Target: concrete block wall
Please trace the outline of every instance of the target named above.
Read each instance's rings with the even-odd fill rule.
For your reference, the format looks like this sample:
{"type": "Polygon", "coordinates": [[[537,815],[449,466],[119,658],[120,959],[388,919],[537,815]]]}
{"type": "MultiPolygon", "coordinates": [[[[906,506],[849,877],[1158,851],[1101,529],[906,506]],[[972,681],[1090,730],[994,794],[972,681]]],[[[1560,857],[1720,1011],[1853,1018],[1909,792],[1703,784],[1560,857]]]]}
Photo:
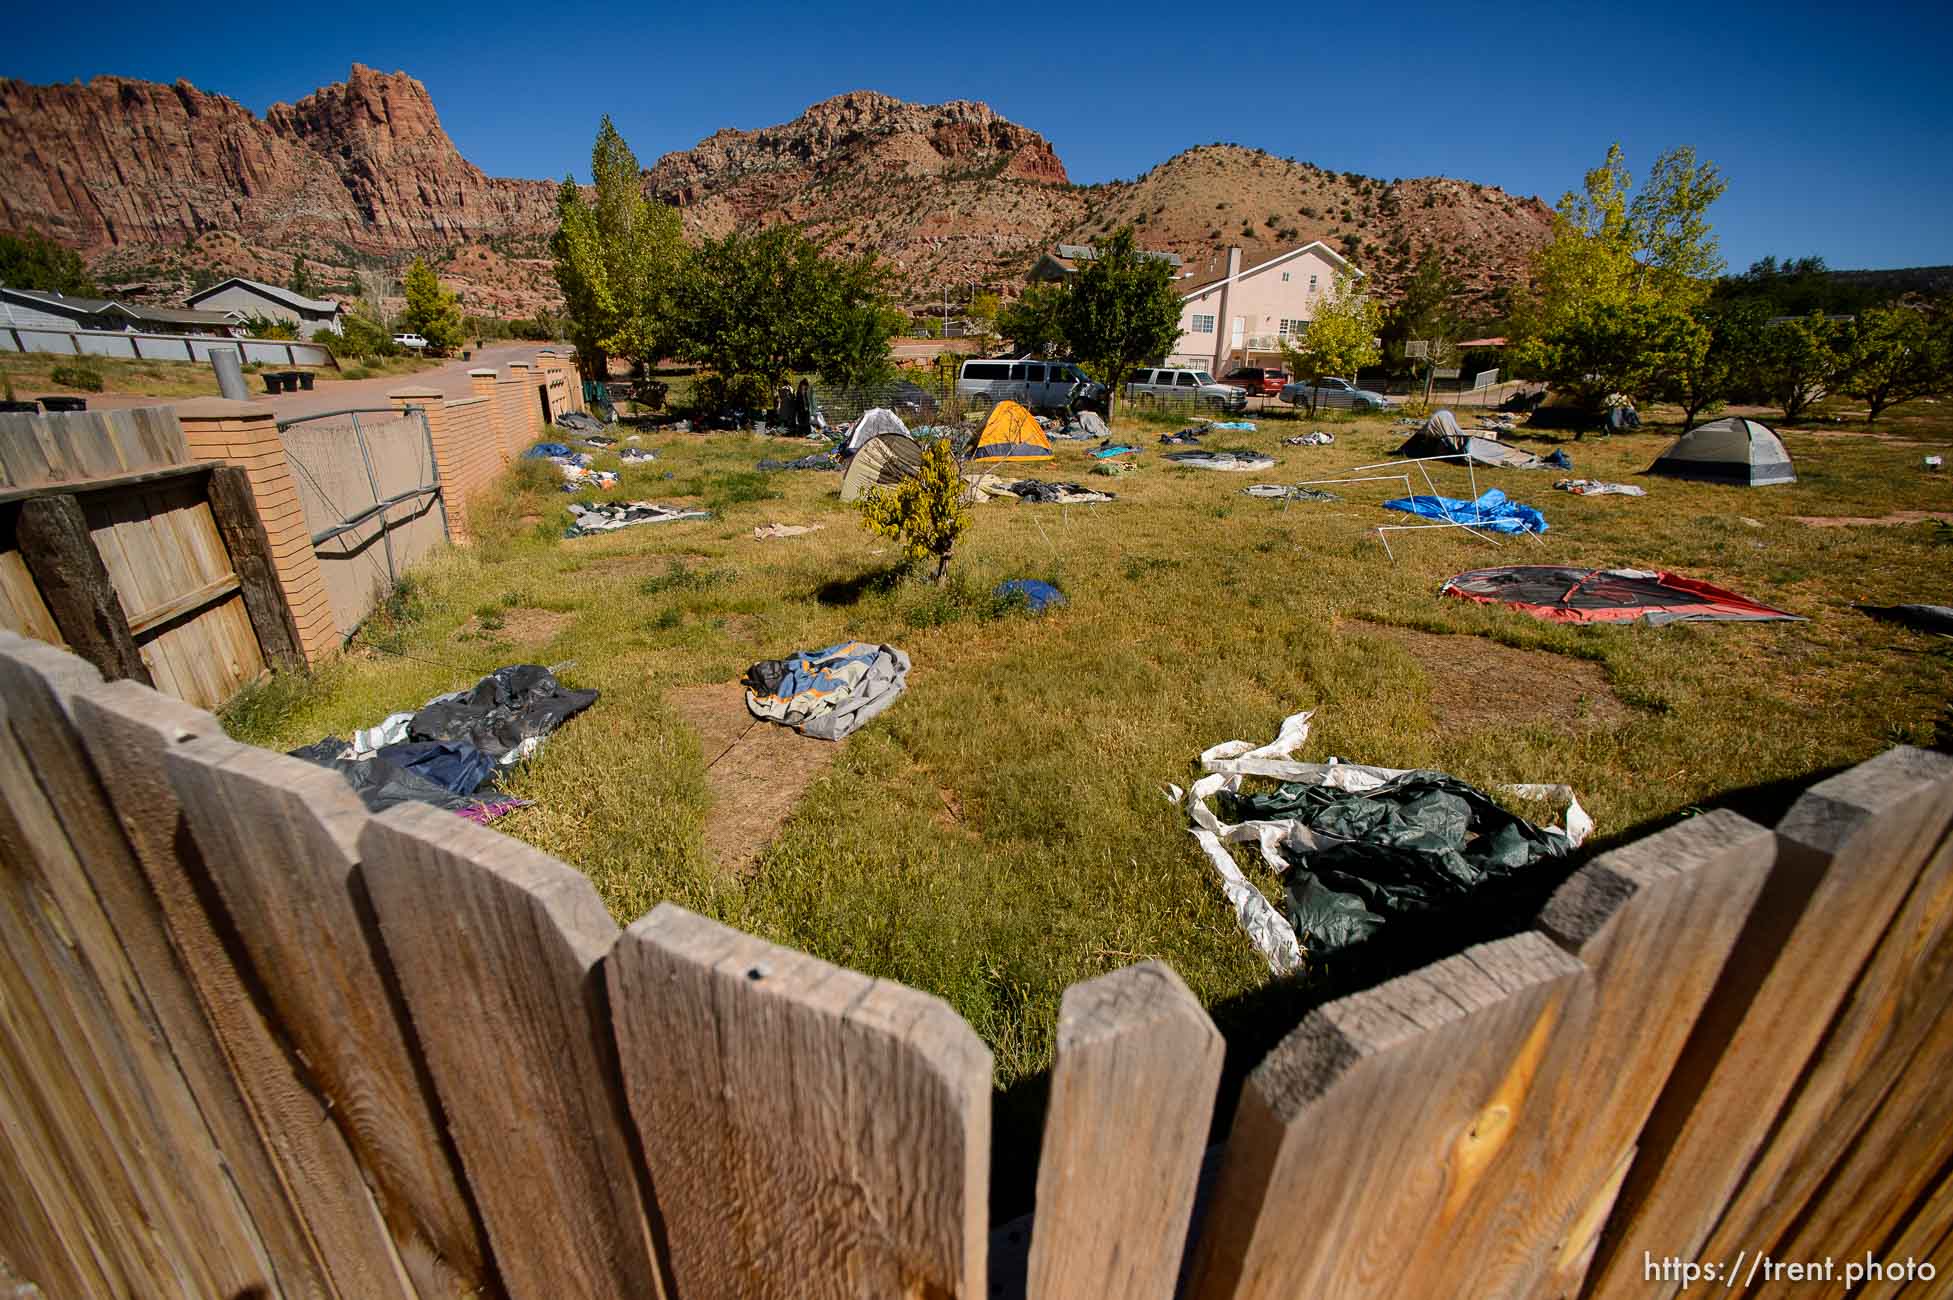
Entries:
{"type": "Polygon", "coordinates": [[[299,633],[301,651],[312,665],[339,648],[341,637],[311,543],[310,531],[271,408],[252,403],[207,397],[179,403],[175,409],[191,454],[199,461],[228,463],[244,469],[270,544],[274,564],[299,633]]]}

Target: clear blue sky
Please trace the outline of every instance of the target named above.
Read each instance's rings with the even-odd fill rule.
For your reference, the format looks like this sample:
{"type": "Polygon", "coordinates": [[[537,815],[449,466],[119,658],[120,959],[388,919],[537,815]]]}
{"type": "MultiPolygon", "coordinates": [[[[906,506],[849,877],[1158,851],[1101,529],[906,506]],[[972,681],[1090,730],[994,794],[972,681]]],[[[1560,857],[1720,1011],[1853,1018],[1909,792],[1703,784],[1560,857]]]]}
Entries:
{"type": "Polygon", "coordinates": [[[1618,138],[1637,177],[1660,149],[1686,143],[1723,167],[1732,184],[1712,215],[1732,270],[1766,254],[1823,256],[1834,269],[1953,263],[1953,99],[1946,59],[1953,46],[1953,4],[1641,4],[1630,17],[1613,6],[1380,4],[1361,17],[1302,6],[1018,5],[709,4],[593,5],[569,1],[517,11],[423,0],[383,6],[106,5],[75,13],[32,4],[12,18],[0,74],[45,83],[110,73],[166,81],[183,78],[260,111],[344,76],[353,61],[420,77],[463,154],[493,175],[539,178],[584,173],[598,118],[608,111],[645,164],[723,127],[756,128],[789,120],[808,104],[850,89],[874,89],[917,102],[975,98],[1048,137],[1078,182],[1130,177],[1190,145],[1224,140],[1384,179],[1443,173],[1554,201],[1618,138]]]}

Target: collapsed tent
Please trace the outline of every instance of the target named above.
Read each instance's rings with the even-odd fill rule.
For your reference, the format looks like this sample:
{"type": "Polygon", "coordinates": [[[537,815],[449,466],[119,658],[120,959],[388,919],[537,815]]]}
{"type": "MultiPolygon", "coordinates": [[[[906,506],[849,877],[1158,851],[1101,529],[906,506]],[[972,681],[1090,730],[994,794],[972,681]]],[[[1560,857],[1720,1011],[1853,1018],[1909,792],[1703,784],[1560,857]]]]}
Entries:
{"type": "Polygon", "coordinates": [[[1261,498],[1324,502],[1337,502],[1343,499],[1333,492],[1307,486],[1290,486],[1270,484],[1257,484],[1243,489],[1244,494],[1261,498]]]}
{"type": "Polygon", "coordinates": [[[921,469],[922,447],[904,429],[874,435],[844,462],[840,499],[845,502],[856,501],[878,487],[897,485],[918,475],[921,469]]]}
{"type": "Polygon", "coordinates": [[[564,534],[564,538],[574,538],[610,532],[638,525],[712,518],[710,512],[703,509],[685,509],[644,501],[602,503],[590,506],[571,502],[569,509],[574,521],[564,534]]]}
{"type": "Polygon", "coordinates": [[[834,470],[841,468],[842,462],[834,452],[820,452],[790,460],[762,459],[757,464],[757,468],[763,471],[834,470]]]}
{"type": "Polygon", "coordinates": [[[840,740],[888,708],[904,692],[911,661],[905,653],[891,646],[849,642],[753,664],[744,676],[748,708],[756,717],[781,723],[818,739],[840,740]]]}
{"type": "Polygon", "coordinates": [[[1006,492],[1021,501],[1045,504],[1095,504],[1109,502],[1115,499],[1115,494],[1103,492],[1075,483],[1050,482],[1032,479],[1024,479],[1010,483],[1006,492]]]}
{"type": "Polygon", "coordinates": [[[1444,773],[1383,768],[1331,759],[1327,764],[1300,762],[1290,756],[1308,740],[1311,711],[1285,718],[1275,740],[1258,747],[1244,741],[1223,742],[1200,754],[1205,775],[1187,792],[1169,784],[1169,800],[1188,809],[1192,833],[1218,875],[1239,922],[1276,975],[1293,971],[1307,956],[1318,963],[1397,921],[1466,905],[1479,906],[1532,884],[1581,844],[1594,825],[1567,785],[1524,784],[1501,787],[1517,797],[1558,802],[1565,808],[1565,828],[1539,826],[1502,809],[1489,795],[1444,773]],[[1283,878],[1288,915],[1278,912],[1246,877],[1225,845],[1254,843],[1264,863],[1283,878]],[[1242,779],[1253,775],[1286,782],[1269,793],[1242,794],[1242,779]],[[1221,815],[1207,805],[1217,795],[1221,815]]]}
{"type": "Polygon", "coordinates": [[[1765,606],[1722,588],[1666,572],[1588,569],[1553,566],[1511,566],[1469,571],[1444,582],[1439,594],[1478,602],[1507,604],[1544,620],[1583,623],[1640,621],[1655,626],[1684,621],[1804,621],[1798,616],[1765,606]]]}
{"type": "Polygon", "coordinates": [[[1124,455],[1137,455],[1141,449],[1126,443],[1099,447],[1089,453],[1093,458],[1102,460],[1124,455]]]}
{"type": "Polygon", "coordinates": [[[1477,464],[1502,468],[1541,469],[1549,467],[1549,461],[1491,438],[1474,436],[1462,431],[1450,409],[1441,409],[1435,413],[1392,454],[1401,458],[1426,458],[1462,456],[1477,464]]]}
{"type": "Polygon", "coordinates": [[[1870,616],[1899,623],[1914,630],[1953,636],[1953,607],[1928,604],[1904,604],[1892,606],[1879,606],[1860,604],[1853,607],[1870,616]]]}
{"type": "Polygon", "coordinates": [[[333,736],[291,754],[340,773],[372,812],[407,802],[428,803],[485,822],[523,803],[484,789],[491,786],[497,771],[531,755],[549,734],[599,699],[598,691],[565,688],[548,669],[537,665],[514,665],[495,670],[469,690],[433,697],[417,711],[391,714],[375,727],[356,731],[350,744],[333,736]]]}
{"type": "Polygon", "coordinates": [[[1102,416],[1091,410],[1077,412],[1075,419],[1077,427],[1085,436],[1103,438],[1109,436],[1109,430],[1102,416]]]}
{"type": "Polygon", "coordinates": [[[1793,463],[1780,438],[1770,428],[1750,419],[1727,417],[1700,425],[1679,437],[1649,468],[1647,472],[1686,479],[1751,486],[1796,482],[1793,463]]]}
{"type": "Polygon", "coordinates": [[[840,448],[842,456],[854,455],[875,437],[885,433],[892,433],[904,437],[913,436],[902,420],[887,408],[872,408],[863,414],[852,427],[847,438],[840,448]]]}
{"type": "Polygon", "coordinates": [[[976,465],[1004,462],[1048,460],[1054,456],[1050,441],[1044,429],[1026,408],[1014,401],[1006,400],[997,404],[983,425],[969,456],[969,464],[976,465]]]}
{"type": "Polygon", "coordinates": [[[601,434],[606,425],[593,415],[579,411],[567,411],[556,416],[553,422],[556,426],[575,432],[590,434],[601,434]]]}
{"type": "Polygon", "coordinates": [[[1273,457],[1255,452],[1235,450],[1216,450],[1167,453],[1164,460],[1189,467],[1227,472],[1246,472],[1272,468],[1277,464],[1273,457]]]}
{"type": "Polygon", "coordinates": [[[1504,491],[1494,488],[1487,491],[1473,502],[1433,495],[1417,495],[1384,501],[1382,507],[1440,521],[1509,535],[1543,533],[1549,527],[1538,509],[1508,500],[1504,491]]]}

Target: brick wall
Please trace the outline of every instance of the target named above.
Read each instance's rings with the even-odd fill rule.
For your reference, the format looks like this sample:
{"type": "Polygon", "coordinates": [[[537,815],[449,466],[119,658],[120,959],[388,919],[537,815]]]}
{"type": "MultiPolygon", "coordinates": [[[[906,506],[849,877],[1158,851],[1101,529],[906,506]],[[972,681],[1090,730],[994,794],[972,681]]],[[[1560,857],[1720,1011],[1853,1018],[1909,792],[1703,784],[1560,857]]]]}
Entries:
{"type": "Polygon", "coordinates": [[[201,461],[230,463],[244,469],[270,543],[274,564],[299,632],[301,648],[308,662],[315,664],[338,648],[341,638],[311,543],[309,530],[271,408],[249,403],[209,397],[180,403],[175,409],[192,456],[201,461]]]}

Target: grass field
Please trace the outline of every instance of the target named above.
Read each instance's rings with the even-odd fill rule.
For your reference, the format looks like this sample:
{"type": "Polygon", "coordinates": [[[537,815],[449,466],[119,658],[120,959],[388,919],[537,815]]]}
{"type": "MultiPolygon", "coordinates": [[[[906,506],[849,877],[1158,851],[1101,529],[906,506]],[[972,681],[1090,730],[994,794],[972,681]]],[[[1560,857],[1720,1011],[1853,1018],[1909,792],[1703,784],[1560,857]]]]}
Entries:
{"type": "MultiPolygon", "coordinates": [[[[335,667],[244,696],[226,718],[238,737],[283,749],[370,723],[509,662],[573,663],[564,676],[604,695],[512,780],[535,804],[499,826],[585,870],[621,923],[666,897],[776,941],[941,995],[994,1047],[1000,1085],[1032,1087],[1049,1060],[1058,999],[1067,984],[1151,956],[1172,962],[1240,1047],[1264,1030],[1266,976],[1161,786],[1188,780],[1196,753],[1222,739],[1266,740],[1296,708],[1318,709],[1316,733],[1303,756],[1442,769],[1473,783],[1570,782],[1598,823],[1593,850],[1734,795],[1854,763],[1896,743],[1933,744],[1953,696],[1950,643],[1871,620],[1850,606],[1953,599],[1953,530],[1940,522],[1819,528],[1793,519],[1953,509],[1953,475],[1923,472],[1919,440],[1953,443],[1953,425],[1927,408],[1876,438],[1787,433],[1800,482],[1750,490],[1645,478],[1647,498],[1571,498],[1545,473],[1479,472],[1550,519],[1545,539],[1493,546],[1450,531],[1395,535],[1393,563],[1372,534],[1388,485],[1352,487],[1343,503],[1289,506],[1240,495],[1249,482],[1312,479],[1388,455],[1404,435],[1383,416],[1329,422],[1334,448],[1282,448],[1280,437],[1315,426],[1284,419],[1206,441],[1273,452],[1277,470],[1237,475],[1166,466],[1153,435],[1172,424],[1121,422],[1119,433],[1148,445],[1135,474],[1092,479],[1082,443],[1027,473],[1113,489],[1116,503],[1090,507],[984,504],[942,590],[898,577],[890,544],[868,536],[837,498],[835,474],[755,472],[755,461],[807,448],[746,435],[647,435],[660,461],[625,471],[619,497],[708,504],[717,518],[567,541],[553,471],[530,465],[472,511],[483,544],[426,562],[335,667]],[[666,701],[674,687],[735,680],[752,661],[851,638],[898,644],[916,664],[906,698],[851,740],[750,871],[731,876],[705,859],[700,831],[715,787],[698,739],[666,701]],[[1507,561],[1671,569],[1809,617],[1793,624],[1567,628],[1434,595],[1450,573],[1507,561]],[[986,593],[1004,577],[1054,580],[1071,604],[1041,619],[1000,611],[986,593]],[[825,525],[803,537],[755,542],[752,527],[770,521],[825,525]]],[[[1654,460],[1669,434],[1655,431],[1564,443],[1581,477],[1623,480],[1654,460]]],[[[1464,471],[1442,469],[1440,490],[1463,496],[1464,471]]]]}

